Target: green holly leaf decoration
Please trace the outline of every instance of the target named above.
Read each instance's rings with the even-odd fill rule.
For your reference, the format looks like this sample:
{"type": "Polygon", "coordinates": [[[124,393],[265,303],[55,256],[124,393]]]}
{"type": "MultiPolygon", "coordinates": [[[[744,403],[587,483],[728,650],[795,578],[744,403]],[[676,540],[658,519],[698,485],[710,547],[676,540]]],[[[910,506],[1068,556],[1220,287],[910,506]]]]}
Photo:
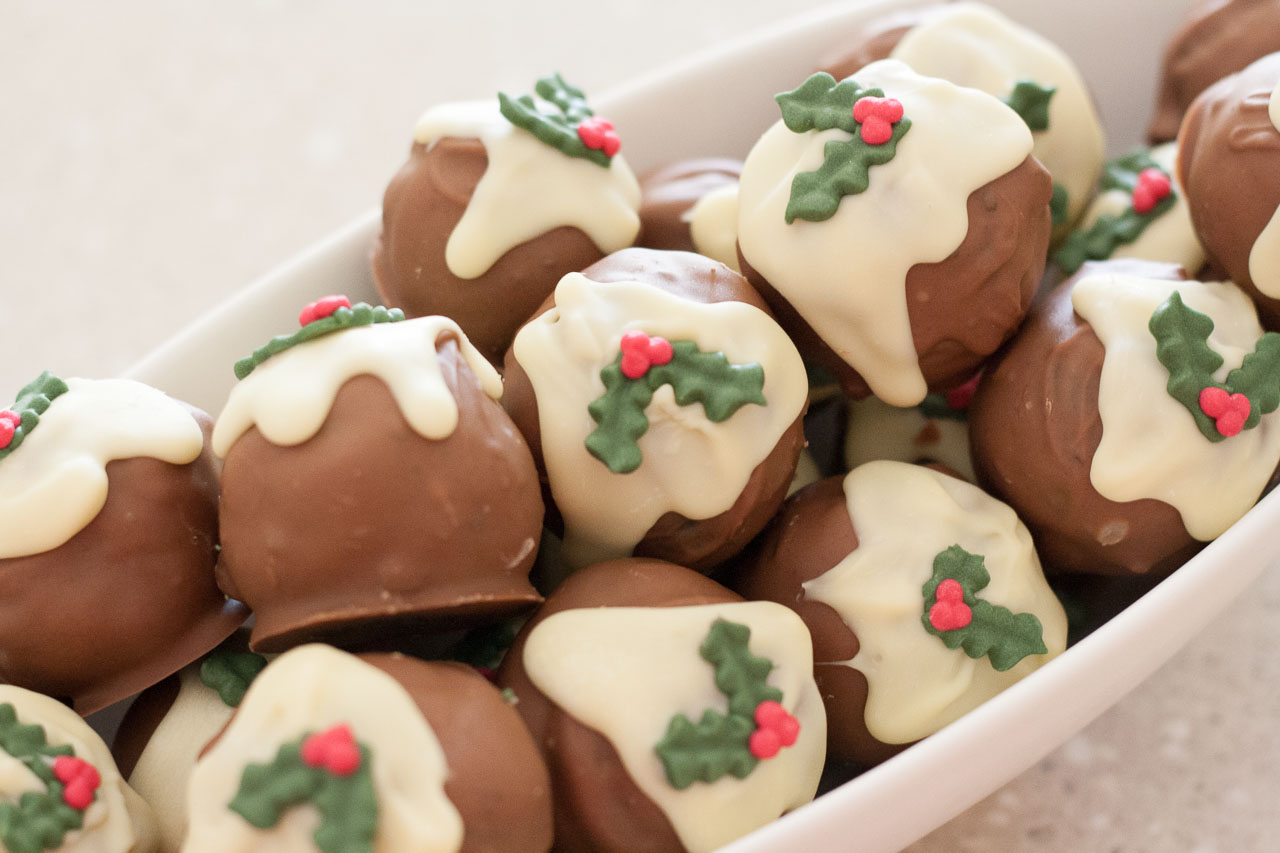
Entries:
{"type": "Polygon", "coordinates": [[[210,653],[201,663],[200,677],[203,684],[218,693],[221,700],[229,707],[238,707],[249,686],[267,664],[266,658],[261,655],[229,649],[219,648],[210,653]]]}
{"type": "Polygon", "coordinates": [[[781,701],[782,691],[767,685],[766,680],[773,667],[772,661],[754,655],[749,651],[750,627],[718,618],[700,648],[701,656],[715,666],[715,682],[718,689],[728,697],[730,714],[750,718],[759,703],[766,700],[781,701]]]}
{"type": "Polygon", "coordinates": [[[17,423],[12,423],[13,431],[7,442],[0,450],[0,462],[18,448],[29,433],[38,425],[41,415],[46,411],[53,400],[67,391],[68,387],[64,381],[46,370],[19,391],[15,402],[8,410],[18,417],[17,423]]]}
{"type": "Polygon", "coordinates": [[[940,638],[949,649],[962,648],[966,655],[975,659],[987,657],[995,671],[1007,671],[1028,655],[1047,653],[1040,620],[1032,613],[1014,614],[1008,609],[977,598],[976,593],[989,585],[990,578],[982,556],[969,553],[958,545],[954,545],[935,556],[932,577],[923,585],[924,610],[922,621],[926,631],[940,638]],[[940,614],[937,608],[955,608],[969,617],[960,627],[947,627],[947,612],[940,614]],[[962,594],[960,598],[939,597],[939,587],[949,580],[958,584],[962,594]]]}
{"type": "Polygon", "coordinates": [[[1062,184],[1054,182],[1050,203],[1051,225],[1055,227],[1066,222],[1068,218],[1069,208],[1069,195],[1067,189],[1062,184]]]}
{"type": "Polygon", "coordinates": [[[897,145],[911,126],[910,118],[903,117],[892,123],[892,133],[886,141],[871,145],[864,139],[863,124],[854,118],[854,106],[864,98],[884,98],[883,90],[876,88],[863,89],[851,78],[837,83],[830,74],[820,72],[808,78],[797,90],[776,95],[786,127],[793,132],[800,133],[838,128],[853,134],[850,140],[829,140],[824,147],[824,161],[817,171],[795,174],[785,215],[786,222],[791,225],[797,218],[815,222],[824,221],[834,215],[843,197],[863,193],[869,187],[870,167],[888,163],[896,154],[897,145]]]}
{"type": "Polygon", "coordinates": [[[640,466],[643,457],[636,441],[647,431],[649,423],[644,411],[661,385],[671,384],[677,405],[701,404],[708,419],[714,423],[724,422],[746,404],[767,405],[762,392],[764,380],[763,367],[757,363],[734,365],[720,352],[702,353],[694,341],[678,341],[671,344],[673,356],[667,364],[650,366],[642,377],[630,378],[623,372],[623,353],[601,370],[600,375],[606,389],[604,394],[588,405],[588,412],[597,425],[585,441],[588,451],[616,474],[630,473],[640,466]]]}
{"type": "Polygon", "coordinates": [[[1280,404],[1280,333],[1266,332],[1257,342],[1253,351],[1244,357],[1240,366],[1228,373],[1225,383],[1217,382],[1212,375],[1223,365],[1223,358],[1207,344],[1214,327],[1212,318],[1185,305],[1179,292],[1175,291],[1153,313],[1147,327],[1157,341],[1156,356],[1171,375],[1165,390],[1189,411],[1203,436],[1213,442],[1219,442],[1239,431],[1256,427],[1263,415],[1273,412],[1280,404]],[[1248,399],[1248,414],[1240,425],[1224,432],[1218,420],[1203,410],[1201,394],[1208,388],[1220,389],[1228,395],[1242,394],[1248,399]]]}
{"type": "Polygon", "coordinates": [[[396,308],[388,309],[383,306],[371,306],[366,303],[357,303],[349,307],[339,307],[329,316],[309,322],[292,334],[273,337],[267,344],[253,351],[251,355],[236,362],[234,368],[236,378],[242,380],[253,372],[257,366],[272,356],[305,342],[348,328],[405,320],[403,310],[396,308]]]}
{"type": "Polygon", "coordinates": [[[588,147],[578,134],[578,126],[594,115],[582,91],[567,83],[558,73],[537,80],[534,93],[558,109],[559,113],[547,113],[539,110],[533,96],[525,95],[514,98],[500,92],[498,96],[501,114],[514,125],[530,132],[540,141],[555,148],[568,156],[586,159],[603,167],[609,167],[612,157],[602,149],[588,147]]]}
{"type": "Polygon", "coordinates": [[[1051,100],[1058,88],[1053,86],[1042,86],[1030,80],[1020,80],[1015,85],[1011,93],[1002,100],[1019,115],[1031,131],[1043,131],[1049,128],[1049,108],[1051,100]]]}
{"type": "Polygon", "coordinates": [[[0,749],[21,762],[45,784],[45,791],[26,791],[14,802],[0,802],[0,843],[10,853],[39,853],[60,848],[67,832],[82,828],[84,812],[67,804],[63,798],[64,786],[54,775],[53,762],[63,756],[74,756],[71,746],[55,746],[48,743],[44,727],[19,723],[15,706],[9,703],[0,704],[0,749]]]}

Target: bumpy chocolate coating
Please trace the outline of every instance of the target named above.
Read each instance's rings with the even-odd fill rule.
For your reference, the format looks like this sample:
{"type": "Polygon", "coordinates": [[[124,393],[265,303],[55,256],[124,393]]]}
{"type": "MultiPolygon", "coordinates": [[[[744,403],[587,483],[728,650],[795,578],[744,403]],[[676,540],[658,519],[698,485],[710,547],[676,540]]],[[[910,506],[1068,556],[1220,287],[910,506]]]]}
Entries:
{"type": "Polygon", "coordinates": [[[472,343],[491,361],[498,365],[517,330],[551,292],[563,274],[583,268],[604,256],[591,239],[577,227],[562,226],[512,248],[477,279],[460,279],[450,272],[445,259],[445,248],[489,162],[483,145],[479,140],[447,137],[430,146],[414,144],[409,159],[389,184],[383,202],[383,229],[372,250],[372,266],[378,291],[386,305],[403,308],[407,316],[445,315],[457,321],[472,343]]]}
{"type": "Polygon", "coordinates": [[[1090,476],[1091,462],[1103,434],[1098,405],[1098,391],[1104,355],[1103,343],[1071,306],[1071,288],[1078,279],[1101,269],[1141,274],[1151,278],[1183,278],[1176,266],[1136,261],[1111,261],[1086,264],[1079,273],[1038,301],[1019,334],[984,374],[969,409],[971,447],[978,477],[985,489],[1012,506],[1031,532],[1046,572],[1165,575],[1179,566],[1203,546],[1187,533],[1177,509],[1161,501],[1148,499],[1119,503],[1106,499],[1094,489],[1090,476]]]}
{"type": "MultiPolygon", "coordinates": [[[[1001,344],[1015,333],[1025,316],[1043,273],[1051,226],[1049,206],[1053,183],[1046,169],[1030,155],[1017,168],[972,192],[967,199],[968,231],[960,246],[942,262],[913,264],[905,281],[909,320],[921,371],[930,391],[944,391],[966,382],[1001,344]]],[[[739,246],[739,262],[744,274],[764,297],[803,355],[834,372],[846,393],[858,399],[872,394],[863,377],[836,353],[785,298],[746,261],[739,246]]]]}
{"type": "Polygon", "coordinates": [[[1187,108],[1203,91],[1222,78],[1240,71],[1256,60],[1280,49],[1280,0],[1199,0],[1191,9],[1180,28],[1172,38],[1165,53],[1156,111],[1147,133],[1154,144],[1175,139],[1187,108]]]}
{"type": "Polygon", "coordinates": [[[499,671],[499,684],[512,689],[519,701],[516,706],[547,761],[551,774],[555,808],[556,850],[565,853],[681,853],[684,849],[662,810],[634,784],[608,738],[576,721],[535,687],[523,668],[523,652],[528,635],[539,622],[562,610],[592,607],[678,607],[741,601],[738,596],[713,581],[675,565],[658,560],[626,559],[598,564],[578,572],[561,585],[519,635],[499,671]]]}
{"type": "Polygon", "coordinates": [[[341,387],[323,426],[310,440],[293,447],[275,446],[252,427],[233,444],[225,459],[221,510],[223,556],[218,581],[256,611],[251,645],[255,651],[278,651],[319,638],[356,648],[388,648],[404,635],[495,621],[529,608],[541,600],[526,579],[539,542],[543,512],[534,465],[526,445],[500,406],[484,394],[450,334],[436,341],[445,382],[458,404],[459,422],[451,436],[437,441],[425,439],[410,427],[384,382],[370,375],[356,376],[341,387]]]}
{"type": "Polygon", "coordinates": [[[108,491],[103,508],[87,526],[60,547],[37,554],[0,560],[0,600],[4,601],[5,617],[0,623],[0,680],[63,699],[81,714],[89,714],[160,681],[219,644],[248,617],[247,608],[227,600],[213,581],[218,531],[218,476],[208,437],[212,423],[205,413],[191,409],[205,436],[204,447],[195,461],[181,466],[142,456],[107,463],[108,491]]]}
{"type": "Polygon", "coordinates": [[[1260,294],[1250,275],[1249,260],[1252,247],[1280,205],[1280,133],[1271,122],[1268,111],[1271,94],[1280,78],[1280,52],[1259,60],[1240,73],[1216,83],[1199,96],[1188,111],[1179,139],[1178,177],[1185,192],[1195,230],[1208,253],[1257,304],[1263,325],[1271,329],[1280,328],[1280,300],[1260,294]]]}
{"type": "Polygon", "coordinates": [[[648,248],[698,252],[690,232],[690,223],[682,219],[702,197],[713,191],[737,182],[741,172],[742,161],[726,158],[699,158],[679,161],[655,169],[640,177],[642,202],[640,210],[641,232],[636,244],[648,248]]]}
{"type": "MultiPolygon", "coordinates": [[[[709,519],[691,520],[671,511],[659,518],[636,547],[633,555],[670,561],[697,571],[708,572],[740,551],[767,523],[784,499],[801,450],[804,446],[802,413],[782,435],[767,457],[754,469],[742,493],[730,509],[709,519]]],[[[769,313],[769,307],[742,277],[724,265],[693,253],[632,248],[616,252],[583,271],[587,278],[601,283],[640,282],[686,298],[705,303],[728,301],[744,302],[769,313]]],[[[509,350],[505,362],[503,404],[532,449],[541,477],[553,525],[558,520],[547,482],[536,396],[528,375],[509,350]]],[[[549,298],[530,320],[554,306],[549,298]]]]}

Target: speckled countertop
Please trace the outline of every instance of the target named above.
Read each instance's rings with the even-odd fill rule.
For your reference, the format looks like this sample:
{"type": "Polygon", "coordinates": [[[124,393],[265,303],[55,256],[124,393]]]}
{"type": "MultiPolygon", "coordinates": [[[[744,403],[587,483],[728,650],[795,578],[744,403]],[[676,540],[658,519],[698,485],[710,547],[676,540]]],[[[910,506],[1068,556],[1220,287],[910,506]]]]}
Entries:
{"type": "MultiPolygon", "coordinates": [[[[432,100],[494,91],[557,67],[591,93],[724,37],[757,28],[816,2],[654,0],[625,6],[549,0],[540,4],[449,4],[428,0],[360,4],[330,0],[296,4],[234,0],[217,4],[152,0],[107,5],[80,0],[34,4],[0,0],[0,294],[0,393],[7,395],[45,367],[66,375],[106,376],[121,371],[176,330],[270,268],[373,206],[406,153],[412,121],[432,100]]],[[[910,848],[915,853],[950,851],[1266,851],[1280,845],[1280,741],[1274,735],[1280,709],[1280,573],[1275,567],[1182,652],[1106,714],[1019,778],[910,848]]]]}

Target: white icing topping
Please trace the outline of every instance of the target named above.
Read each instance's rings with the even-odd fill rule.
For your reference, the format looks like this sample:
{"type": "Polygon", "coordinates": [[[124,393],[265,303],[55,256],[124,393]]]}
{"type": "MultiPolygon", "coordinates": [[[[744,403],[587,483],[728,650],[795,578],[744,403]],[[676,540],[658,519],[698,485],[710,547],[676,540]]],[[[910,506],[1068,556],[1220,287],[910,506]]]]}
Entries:
{"type": "MultiPolygon", "coordinates": [[[[14,686],[0,684],[0,701],[14,706],[20,724],[42,726],[49,745],[71,746],[75,756],[93,765],[100,775],[100,783],[94,800],[84,812],[82,829],[68,831],[58,853],[145,853],[158,849],[154,817],[150,808],[121,778],[110,752],[102,740],[78,714],[52,698],[14,686]]],[[[0,750],[0,799],[13,803],[26,791],[45,792],[46,786],[17,759],[0,750]]]]}
{"type": "Polygon", "coordinates": [[[443,377],[435,345],[440,334],[453,333],[458,341],[459,351],[486,394],[495,400],[501,397],[501,378],[484,357],[473,347],[454,320],[438,316],[349,328],[292,347],[267,359],[233,389],[213,431],[212,447],[223,458],[241,435],[254,425],[273,445],[290,446],[307,441],[322,427],[340,387],[356,375],[375,375],[387,384],[409,426],[424,438],[438,440],[451,435],[458,422],[458,407],[443,377]]]}
{"type": "Polygon", "coordinates": [[[347,653],[316,644],[296,648],[273,661],[251,685],[230,725],[192,772],[186,798],[191,830],[182,849],[185,853],[252,853],[266,849],[278,853],[315,853],[314,831],[320,815],[309,803],[288,809],[274,828],[259,831],[227,806],[236,795],[246,765],[271,763],[281,745],[345,722],[357,740],[371,750],[371,771],[379,809],[373,853],[457,853],[463,838],[463,821],[443,790],[449,773],[439,741],[408,692],[393,677],[347,653]]]}
{"type": "Polygon", "coordinates": [[[725,264],[740,273],[737,255],[738,184],[734,182],[717,188],[704,195],[687,211],[682,215],[682,220],[689,224],[691,237],[697,252],[725,264]]]}
{"type": "Polygon", "coordinates": [[[639,232],[640,185],[621,154],[616,154],[608,167],[564,154],[502,117],[497,97],[486,101],[440,105],[425,112],[414,129],[415,141],[429,145],[445,137],[478,138],[486,150],[488,164],[462,216],[447,242],[445,260],[450,271],[461,279],[474,279],[484,274],[507,250],[563,225],[581,229],[606,254],[631,245],[639,232]]]}
{"type": "Polygon", "coordinates": [[[1066,614],[1045,581],[1029,534],[1012,509],[965,482],[920,466],[878,460],[855,469],[843,480],[847,507],[858,538],[858,547],[829,571],[804,585],[804,595],[832,606],[857,636],[861,647],[853,659],[845,663],[867,676],[868,692],[865,719],[870,733],[884,743],[908,743],[929,735],[982,703],[1065,650],[1066,614]],[[922,626],[924,610],[923,586],[932,577],[934,557],[954,544],[982,558],[992,581],[975,596],[1018,613],[1031,612],[1041,621],[1047,654],[1028,656],[1004,673],[995,671],[986,657],[974,660],[961,649],[951,649],[922,626]]]}
{"type": "Polygon", "coordinates": [[[960,420],[927,417],[918,407],[904,408],[890,406],[871,396],[863,400],[849,402],[847,428],[844,447],[845,465],[851,469],[870,461],[891,460],[914,463],[924,460],[942,463],[971,481],[976,479],[970,455],[967,423],[960,420]]]}
{"type": "Polygon", "coordinates": [[[1119,502],[1153,498],[1176,507],[1189,534],[1205,542],[1221,534],[1254,504],[1280,458],[1280,415],[1264,415],[1257,427],[1219,442],[1211,442],[1200,433],[1191,414],[1166,391],[1169,373],[1156,357],[1156,339],[1147,328],[1152,314],[1176,289],[1187,307],[1212,317],[1215,326],[1207,344],[1224,358],[1224,364],[1214,375],[1220,382],[1252,351],[1263,332],[1250,299],[1234,284],[1159,280],[1102,272],[1084,277],[1073,286],[1072,303],[1076,312],[1088,322],[1105,347],[1098,404],[1104,430],[1090,470],[1092,485],[1104,497],[1119,502]]]}
{"type": "MultiPolygon", "coordinates": [[[[1250,252],[1249,263],[1249,276],[1260,292],[1271,298],[1280,299],[1280,208],[1277,209],[1255,242],[1250,252]]],[[[1268,116],[1273,126],[1280,132],[1280,83],[1277,83],[1270,96],[1268,106],[1268,116]]]]}
{"type": "Polygon", "coordinates": [[[756,466],[765,459],[805,406],[808,385],[799,353],[775,321],[758,308],[740,302],[697,303],[639,283],[597,283],[571,272],[556,286],[555,307],[521,329],[514,342],[514,355],[528,375],[537,399],[542,447],[551,490],[565,523],[563,560],[575,569],[605,559],[627,556],[662,514],[672,511],[694,520],[716,516],[733,506],[756,466]],[[587,411],[590,403],[605,394],[600,369],[616,360],[622,335],[633,328],[673,341],[693,340],[703,352],[722,351],[732,364],[760,363],[764,370],[763,394],[768,405],[745,404],[723,423],[711,423],[699,405],[677,406],[670,386],[659,387],[646,411],[650,427],[637,443],[644,457],[638,470],[617,475],[588,452],[584,442],[597,426],[587,411]]]}
{"type": "Polygon", "coordinates": [[[1029,80],[1041,86],[1057,87],[1049,103],[1049,127],[1035,134],[1034,155],[1068,192],[1068,221],[1074,221],[1080,214],[1102,170],[1105,144],[1099,119],[1084,80],[1072,61],[1060,48],[1038,34],[1019,25],[992,8],[979,3],[959,3],[943,6],[923,23],[907,32],[890,56],[907,63],[920,74],[946,79],[957,85],[976,88],[1003,100],[1020,80],[1029,80]]]}
{"type": "Polygon", "coordinates": [[[807,627],[791,610],[769,601],[666,608],[595,608],[560,611],[539,623],[529,635],[524,652],[524,667],[535,685],[570,716],[606,737],[617,751],[630,778],[665,814],[684,846],[692,853],[714,850],[813,799],[825,757],[826,717],[812,674],[812,647],[807,627]],[[801,722],[797,743],[760,762],[746,779],[725,776],[712,783],[696,782],[680,791],[669,784],[655,747],[665,736],[670,720],[679,713],[696,722],[708,707],[727,714],[728,700],[714,685],[714,668],[697,651],[717,618],[747,625],[751,630],[749,650],[754,655],[770,659],[775,666],[766,681],[783,692],[782,705],[801,722]]]}
{"type": "MultiPolygon", "coordinates": [[[[1205,252],[1196,235],[1191,220],[1185,193],[1176,183],[1177,143],[1171,142],[1150,150],[1150,157],[1172,177],[1176,194],[1175,202],[1168,211],[1152,220],[1134,242],[1120,244],[1112,253],[1110,258],[1133,258],[1179,264],[1191,274],[1195,274],[1206,261],[1205,252]]],[[[1117,216],[1132,207],[1132,195],[1114,188],[1100,194],[1091,205],[1080,227],[1088,230],[1101,215],[1117,216]]]]}
{"type": "Polygon", "coordinates": [[[188,409],[162,392],[132,380],[117,379],[95,380],[67,379],[68,391],[54,399],[33,430],[13,452],[0,462],[0,559],[43,553],[64,544],[93,520],[106,502],[108,490],[107,462],[145,456],[176,464],[187,464],[198,458],[203,446],[203,433],[188,409]]]}
{"type": "Polygon", "coordinates": [[[826,142],[851,138],[841,129],[794,134],[779,120],[755,145],[744,164],[740,187],[739,240],[745,260],[778,290],[835,352],[863,376],[875,394],[893,405],[918,404],[927,393],[911,334],[905,290],[906,275],[914,264],[942,262],[959,247],[968,231],[967,198],[973,191],[1015,169],[1032,150],[1032,135],[1018,115],[991,95],[918,75],[901,62],[887,60],[864,67],[854,78],[862,88],[878,87],[901,102],[912,124],[889,163],[870,168],[868,191],[843,198],[834,216],[824,222],[784,221],[794,175],[821,167],[826,142]]]}

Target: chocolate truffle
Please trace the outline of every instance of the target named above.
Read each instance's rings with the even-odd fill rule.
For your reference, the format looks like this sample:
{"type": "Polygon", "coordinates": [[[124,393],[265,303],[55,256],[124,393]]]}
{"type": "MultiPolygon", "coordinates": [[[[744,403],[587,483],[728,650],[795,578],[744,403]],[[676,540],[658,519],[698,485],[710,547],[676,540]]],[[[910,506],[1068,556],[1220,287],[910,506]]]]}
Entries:
{"type": "Polygon", "coordinates": [[[674,162],[646,173],[640,180],[642,199],[640,211],[642,226],[638,245],[649,248],[696,252],[719,261],[737,270],[736,240],[738,179],[741,171],[741,161],[725,158],[699,158],[674,162]]]}
{"type": "Polygon", "coordinates": [[[217,529],[218,480],[208,438],[211,422],[207,415],[133,380],[58,379],[47,372],[20,391],[16,403],[0,415],[0,595],[6,614],[0,622],[0,680],[63,699],[85,715],[152,685],[216,646],[248,617],[246,608],[225,598],[214,582],[217,529]]]}
{"type": "Polygon", "coordinates": [[[984,91],[1013,105],[1035,133],[1032,153],[1054,177],[1055,237],[1060,237],[1081,216],[1102,168],[1105,145],[1100,121],[1083,77],[1069,57],[1053,43],[984,4],[963,2],[941,4],[889,14],[871,21],[841,52],[828,58],[822,67],[837,79],[854,75],[869,62],[889,58],[901,60],[919,73],[984,91]]]}
{"type": "Polygon", "coordinates": [[[551,769],[558,851],[591,853],[713,851],[813,798],[824,761],[825,716],[812,673],[812,652],[805,624],[787,609],[771,602],[744,602],[723,587],[695,573],[660,560],[626,559],[591,566],[564,582],[521,633],[499,672],[499,682],[514,691],[521,712],[551,769]]]}
{"type": "Polygon", "coordinates": [[[461,664],[422,661],[397,654],[351,655],[328,646],[313,644],[294,649],[272,662],[252,684],[229,724],[203,754],[192,773],[186,799],[190,822],[183,853],[311,850],[341,841],[375,853],[427,850],[455,853],[540,853],[549,849],[553,835],[548,772],[517,713],[483,677],[461,664]]]}
{"type": "Polygon", "coordinates": [[[1257,61],[1240,73],[1214,84],[1197,98],[1189,110],[1179,138],[1178,178],[1188,197],[1192,222],[1207,252],[1231,278],[1254,298],[1266,327],[1280,329],[1280,181],[1280,52],[1257,61]]]}
{"type": "Polygon", "coordinates": [[[963,480],[929,468],[889,460],[862,465],[846,476],[825,479],[792,496],[733,585],[748,598],[776,601],[795,609],[809,628],[814,640],[815,677],[827,708],[829,743],[833,756],[865,766],[880,762],[973,709],[1065,650],[1067,625],[1064,612],[1045,580],[1029,533],[1011,509],[963,480]]]}
{"type": "Polygon", "coordinates": [[[383,202],[383,229],[372,251],[372,266],[378,290],[386,304],[403,308],[410,317],[439,314],[455,319],[474,344],[491,362],[498,363],[518,328],[548,296],[564,273],[581,269],[610,252],[633,244],[639,230],[640,186],[618,150],[619,138],[608,121],[593,115],[582,94],[555,75],[537,82],[538,99],[502,97],[485,102],[440,105],[427,111],[417,124],[409,160],[388,186],[383,202]]]}
{"type": "MultiPolygon", "coordinates": [[[[536,471],[527,446],[497,401],[502,381],[451,320],[441,317],[394,321],[395,314],[361,304],[316,319],[310,305],[295,336],[276,340],[296,344],[265,359],[234,388],[213,432],[213,449],[225,458],[221,504],[222,557],[218,581],[256,611],[251,644],[255,651],[278,651],[311,638],[330,638],[360,648],[385,648],[403,636],[500,620],[541,601],[526,578],[536,555],[543,513],[536,471]]],[[[282,348],[273,342],[246,362],[282,348]]]]}
{"type": "Polygon", "coordinates": [[[124,782],[104,742],[94,730],[71,709],[51,697],[11,685],[0,685],[0,747],[6,765],[0,799],[6,808],[0,827],[0,849],[7,851],[94,851],[98,853],[151,853],[160,849],[153,813],[146,803],[124,782]]]}
{"type": "Polygon", "coordinates": [[[981,483],[1011,504],[1032,532],[1047,569],[1065,572],[1166,575],[1244,514],[1260,496],[1280,458],[1280,420],[1274,415],[1279,335],[1264,335],[1248,297],[1232,284],[1180,280],[1178,267],[1125,261],[1090,264],[1038,302],[1024,328],[983,377],[970,409],[971,448],[981,483]]]}
{"type": "Polygon", "coordinates": [[[1022,321],[1040,279],[1049,237],[1052,181],[1031,153],[1032,133],[1016,112],[989,94],[918,75],[900,61],[888,60],[871,64],[838,85],[829,75],[814,75],[796,91],[777,96],[784,117],[757,142],[745,162],[740,187],[739,250],[748,279],[759,288],[804,355],[835,373],[848,394],[860,398],[872,393],[894,406],[918,405],[930,390],[941,391],[965,382],[1022,321]],[[837,174],[851,170],[860,180],[845,182],[837,174]]]}
{"type": "Polygon", "coordinates": [[[544,308],[520,331],[507,357],[504,405],[531,446],[564,529],[563,559],[571,570],[605,559],[635,555],[682,561],[682,565],[706,571],[729,558],[765,525],[782,501],[804,441],[801,419],[808,401],[805,371],[798,353],[759,296],[742,277],[718,262],[690,253],[629,248],[564,278],[544,308]]]}
{"type": "Polygon", "coordinates": [[[1280,2],[1276,0],[1197,0],[1166,49],[1155,115],[1147,131],[1153,144],[1175,139],[1187,108],[1204,90],[1222,78],[1240,71],[1259,58],[1280,50],[1280,2]]]}

